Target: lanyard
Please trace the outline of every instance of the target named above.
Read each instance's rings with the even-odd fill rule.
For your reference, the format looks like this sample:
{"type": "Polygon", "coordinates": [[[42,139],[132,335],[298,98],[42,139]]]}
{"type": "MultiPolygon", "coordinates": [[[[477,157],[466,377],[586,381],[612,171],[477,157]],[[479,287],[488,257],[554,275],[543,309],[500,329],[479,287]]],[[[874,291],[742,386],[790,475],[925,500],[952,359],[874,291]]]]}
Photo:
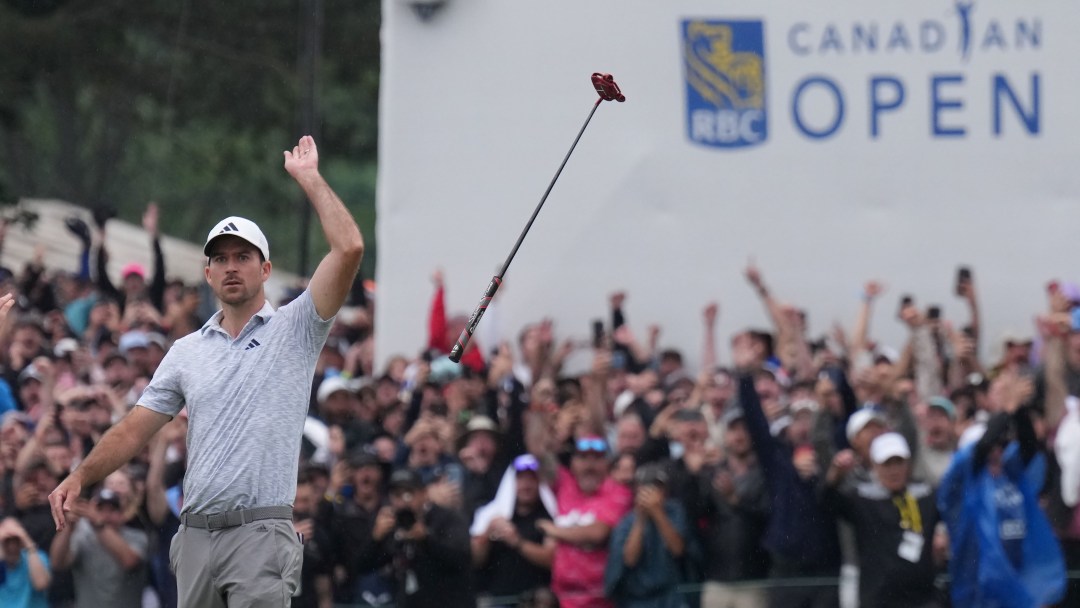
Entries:
{"type": "Polygon", "coordinates": [[[911,531],[918,534],[922,534],[923,528],[920,511],[916,500],[910,492],[906,491],[903,496],[896,496],[892,499],[899,511],[901,520],[900,525],[902,529],[911,531]]]}

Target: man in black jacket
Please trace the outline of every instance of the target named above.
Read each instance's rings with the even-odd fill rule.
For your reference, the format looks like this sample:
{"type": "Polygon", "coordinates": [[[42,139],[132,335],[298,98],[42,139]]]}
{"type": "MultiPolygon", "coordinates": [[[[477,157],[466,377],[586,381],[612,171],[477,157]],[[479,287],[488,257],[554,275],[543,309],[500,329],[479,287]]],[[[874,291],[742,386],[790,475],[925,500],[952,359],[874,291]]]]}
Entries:
{"type": "Polygon", "coordinates": [[[409,469],[394,471],[390,479],[390,505],[381,509],[376,519],[372,535],[377,544],[375,548],[377,565],[392,563],[397,582],[396,605],[405,608],[471,608],[477,605],[473,585],[470,540],[468,525],[459,514],[431,503],[419,474],[409,469]]]}
{"type": "MultiPolygon", "coordinates": [[[[798,437],[789,433],[786,439],[773,436],[754,384],[755,363],[762,359],[761,345],[740,335],[733,343],[733,356],[738,378],[738,397],[758,461],[764,474],[771,507],[771,515],[765,531],[764,545],[771,557],[770,577],[776,579],[815,577],[836,578],[840,569],[840,552],[835,516],[821,507],[818,494],[817,473],[804,466],[796,467],[796,461],[815,460],[808,436],[798,437]]],[[[823,587],[777,586],[769,595],[769,605],[778,608],[834,608],[840,606],[837,588],[829,586],[823,587]]]]}
{"type": "Polygon", "coordinates": [[[826,478],[824,494],[826,504],[854,525],[859,562],[859,587],[860,605],[887,608],[932,608],[938,606],[934,584],[936,573],[932,550],[935,531],[939,517],[932,488],[924,483],[910,483],[911,469],[911,452],[907,442],[899,433],[889,432],[874,439],[870,447],[870,458],[873,464],[873,479],[851,486],[842,484],[844,478],[856,465],[856,458],[851,450],[840,451],[834,458],[826,478]]]}

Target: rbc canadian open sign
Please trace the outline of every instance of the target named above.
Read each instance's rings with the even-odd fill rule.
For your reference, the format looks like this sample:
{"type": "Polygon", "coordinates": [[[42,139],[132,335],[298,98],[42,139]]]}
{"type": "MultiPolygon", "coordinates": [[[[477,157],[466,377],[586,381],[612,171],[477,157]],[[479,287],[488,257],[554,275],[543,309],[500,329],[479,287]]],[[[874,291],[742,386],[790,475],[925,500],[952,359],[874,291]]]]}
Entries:
{"type": "Polygon", "coordinates": [[[686,106],[687,136],[691,141],[711,147],[734,148],[758,145],[766,140],[768,131],[766,107],[764,38],[762,20],[742,21],[687,19],[682,21],[682,40],[686,87],[686,106]]]}

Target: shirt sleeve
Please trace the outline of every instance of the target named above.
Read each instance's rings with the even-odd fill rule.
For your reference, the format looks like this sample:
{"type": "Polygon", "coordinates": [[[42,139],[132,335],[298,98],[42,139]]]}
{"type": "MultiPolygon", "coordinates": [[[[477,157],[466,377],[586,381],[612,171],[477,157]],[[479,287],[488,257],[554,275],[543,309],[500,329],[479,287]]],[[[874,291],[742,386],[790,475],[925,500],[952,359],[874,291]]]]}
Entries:
{"type": "Polygon", "coordinates": [[[185,403],[182,387],[182,374],[178,360],[179,356],[179,346],[175,344],[165,355],[154,374],[150,382],[139,399],[138,405],[159,413],[174,417],[179,413],[185,403]]]}
{"type": "Polygon", "coordinates": [[[318,313],[309,290],[305,290],[298,297],[275,312],[275,316],[281,315],[287,322],[299,344],[303,345],[308,352],[316,352],[321,349],[327,338],[337,315],[332,316],[328,319],[322,319],[318,313]]]}

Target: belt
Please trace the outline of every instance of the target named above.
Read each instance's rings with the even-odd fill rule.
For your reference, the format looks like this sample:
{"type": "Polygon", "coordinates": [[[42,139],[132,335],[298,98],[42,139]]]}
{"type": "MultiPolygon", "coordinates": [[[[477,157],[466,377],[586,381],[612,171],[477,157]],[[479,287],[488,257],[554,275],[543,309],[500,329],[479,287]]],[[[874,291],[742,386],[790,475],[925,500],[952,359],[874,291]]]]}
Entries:
{"type": "Polygon", "coordinates": [[[270,519],[292,519],[293,509],[287,506],[271,506],[209,514],[189,513],[181,514],[181,524],[193,528],[214,530],[235,527],[255,521],[270,519]]]}

